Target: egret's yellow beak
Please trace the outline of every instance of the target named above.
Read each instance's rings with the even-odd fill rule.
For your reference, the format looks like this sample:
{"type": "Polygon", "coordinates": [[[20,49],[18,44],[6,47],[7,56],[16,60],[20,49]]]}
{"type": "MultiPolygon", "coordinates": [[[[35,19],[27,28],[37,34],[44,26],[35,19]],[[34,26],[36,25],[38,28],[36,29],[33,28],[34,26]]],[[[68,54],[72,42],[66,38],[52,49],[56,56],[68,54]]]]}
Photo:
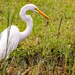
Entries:
{"type": "Polygon", "coordinates": [[[37,8],[36,9],[37,11],[48,19],[50,20],[50,19],[47,15],[42,12],[37,8]]]}

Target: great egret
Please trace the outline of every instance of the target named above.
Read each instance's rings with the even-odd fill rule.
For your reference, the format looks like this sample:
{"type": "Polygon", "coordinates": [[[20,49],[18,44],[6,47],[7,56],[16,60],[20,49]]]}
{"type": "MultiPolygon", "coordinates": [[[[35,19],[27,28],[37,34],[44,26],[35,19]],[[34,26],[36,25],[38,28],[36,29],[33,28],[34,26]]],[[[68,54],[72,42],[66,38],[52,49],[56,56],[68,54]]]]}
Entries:
{"type": "Polygon", "coordinates": [[[33,26],[33,20],[30,15],[26,15],[26,11],[30,10],[33,11],[38,12],[44,16],[48,19],[50,19],[48,16],[43,13],[33,4],[28,4],[22,7],[20,12],[20,16],[24,22],[25,21],[27,23],[27,27],[25,31],[24,32],[20,32],[18,28],[14,25],[13,25],[10,27],[9,27],[2,32],[0,38],[0,60],[4,58],[5,57],[6,47],[7,49],[7,53],[6,60],[8,58],[10,53],[17,48],[17,45],[21,42],[28,37],[32,30],[33,26]],[[7,45],[7,37],[8,39],[8,48],[7,45]],[[9,31],[10,28],[10,32],[9,33],[6,31],[9,31]],[[9,34],[9,38],[8,35],[8,34],[9,34]]]}

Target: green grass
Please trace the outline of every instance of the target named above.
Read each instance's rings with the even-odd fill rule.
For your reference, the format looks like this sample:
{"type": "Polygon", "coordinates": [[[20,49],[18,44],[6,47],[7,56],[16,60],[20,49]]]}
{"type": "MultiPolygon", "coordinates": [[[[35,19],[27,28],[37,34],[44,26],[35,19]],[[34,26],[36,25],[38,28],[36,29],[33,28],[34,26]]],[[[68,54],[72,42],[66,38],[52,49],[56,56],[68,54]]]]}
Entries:
{"type": "MultiPolygon", "coordinates": [[[[51,72],[49,73],[53,73],[51,75],[57,71],[58,72],[60,72],[60,70],[56,68],[61,67],[63,69],[64,66],[64,70],[62,70],[63,74],[65,75],[67,73],[70,75],[75,73],[74,70],[75,60],[74,62],[75,45],[75,1],[73,0],[38,0],[28,0],[37,6],[41,11],[48,15],[51,19],[47,26],[46,18],[39,14],[34,12],[28,11],[27,14],[30,14],[32,16],[34,24],[32,32],[28,38],[20,44],[16,50],[12,53],[11,54],[7,62],[8,62],[7,68],[6,71],[10,69],[11,65],[11,64],[13,61],[11,62],[12,59],[10,58],[15,57],[14,59],[16,64],[16,70],[19,69],[21,75],[26,69],[31,67],[34,66],[34,69],[28,72],[29,73],[33,73],[31,74],[35,75],[36,72],[39,75],[41,72],[39,64],[40,66],[43,63],[46,69],[47,70],[43,70],[43,74],[48,73],[48,71],[52,68],[51,72]],[[62,15],[63,16],[63,20],[62,17],[62,15]],[[68,47],[69,45],[70,47],[70,48],[68,47]],[[62,22],[61,21],[62,18],[62,22]],[[39,71],[40,69],[40,73],[39,71]]],[[[23,0],[11,0],[13,1],[9,1],[9,8],[10,12],[9,17],[10,15],[9,23],[15,25],[19,28],[20,31],[24,31],[26,27],[26,23],[20,18],[19,14],[21,7],[28,3],[27,1],[23,0]]],[[[0,34],[6,27],[7,29],[8,17],[8,4],[5,0],[1,0],[3,1],[0,1],[0,34]]],[[[14,72],[16,73],[15,70],[14,72]]]]}

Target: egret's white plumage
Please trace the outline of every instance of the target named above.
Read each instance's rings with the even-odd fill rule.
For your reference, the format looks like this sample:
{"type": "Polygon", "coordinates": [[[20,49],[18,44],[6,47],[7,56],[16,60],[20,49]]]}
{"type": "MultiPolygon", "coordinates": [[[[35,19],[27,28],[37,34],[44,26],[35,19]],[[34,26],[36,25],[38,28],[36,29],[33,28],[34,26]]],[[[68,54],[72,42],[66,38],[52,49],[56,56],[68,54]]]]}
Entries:
{"type": "Polygon", "coordinates": [[[5,56],[5,54],[7,46],[8,46],[8,47],[7,54],[7,59],[9,54],[10,53],[15,49],[16,49],[17,46],[19,42],[20,36],[19,30],[16,26],[12,25],[10,29],[9,40],[8,41],[8,45],[7,44],[7,35],[8,35],[7,31],[9,31],[8,29],[10,28],[5,29],[1,34],[0,45],[0,59],[3,59],[5,56]]]}
{"type": "Polygon", "coordinates": [[[13,25],[11,27],[9,27],[3,31],[0,36],[0,60],[3,59],[5,57],[6,48],[7,48],[7,57],[6,58],[8,58],[10,52],[11,53],[13,50],[16,49],[18,44],[28,37],[32,30],[32,27],[33,27],[33,20],[30,15],[26,15],[26,11],[28,11],[28,10],[32,10],[32,11],[38,12],[44,16],[49,19],[50,18],[43,13],[35,5],[32,4],[28,4],[24,6],[21,8],[21,11],[20,11],[20,16],[24,22],[25,21],[27,23],[27,27],[26,30],[24,32],[20,32],[19,29],[15,25],[13,25]],[[8,38],[8,45],[7,45],[7,38],[8,38]],[[8,35],[10,36],[8,37],[8,35]],[[10,31],[8,32],[8,31],[10,31]],[[8,46],[8,47],[7,47],[8,46]]]}

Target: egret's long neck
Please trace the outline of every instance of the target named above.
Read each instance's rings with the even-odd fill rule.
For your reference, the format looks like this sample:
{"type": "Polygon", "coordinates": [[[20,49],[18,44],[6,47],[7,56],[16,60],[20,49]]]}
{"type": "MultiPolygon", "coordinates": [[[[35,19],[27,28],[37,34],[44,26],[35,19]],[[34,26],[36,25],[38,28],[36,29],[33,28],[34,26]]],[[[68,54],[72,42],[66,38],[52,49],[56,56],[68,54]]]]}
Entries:
{"type": "Polygon", "coordinates": [[[23,20],[27,23],[27,27],[25,31],[24,32],[20,32],[20,41],[18,42],[21,42],[27,38],[30,34],[32,30],[33,25],[33,21],[30,15],[26,15],[26,11],[28,11],[24,9],[26,8],[22,9],[21,8],[20,16],[22,19],[23,20]],[[29,17],[31,18],[28,18],[29,17]]]}

